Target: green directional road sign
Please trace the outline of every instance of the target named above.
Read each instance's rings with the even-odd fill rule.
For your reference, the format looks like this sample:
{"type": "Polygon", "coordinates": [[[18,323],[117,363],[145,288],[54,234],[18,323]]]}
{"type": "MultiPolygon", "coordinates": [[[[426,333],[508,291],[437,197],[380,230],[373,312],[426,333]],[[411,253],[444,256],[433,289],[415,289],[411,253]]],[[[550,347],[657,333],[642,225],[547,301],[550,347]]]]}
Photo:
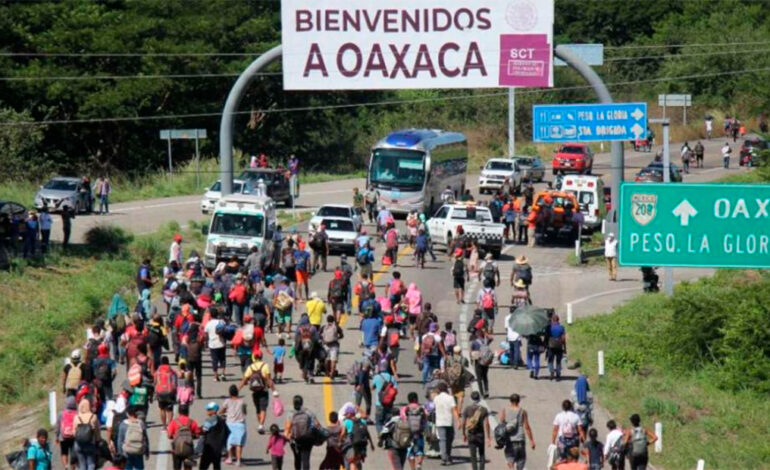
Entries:
{"type": "Polygon", "coordinates": [[[770,185],[653,183],[625,183],[620,187],[619,264],[629,266],[656,266],[742,268],[770,268],[770,185]]]}

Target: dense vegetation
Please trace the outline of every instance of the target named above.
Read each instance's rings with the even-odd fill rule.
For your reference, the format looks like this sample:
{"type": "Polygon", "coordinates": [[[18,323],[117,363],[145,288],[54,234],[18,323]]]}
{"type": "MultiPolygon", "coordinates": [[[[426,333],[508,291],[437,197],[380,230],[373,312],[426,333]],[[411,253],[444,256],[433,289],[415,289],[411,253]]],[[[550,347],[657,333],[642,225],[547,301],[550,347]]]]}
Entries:
{"type": "MultiPolygon", "coordinates": [[[[0,107],[0,152],[3,164],[0,179],[37,178],[49,173],[116,172],[138,175],[165,166],[165,144],[158,139],[159,128],[206,128],[210,132],[202,152],[211,155],[217,154],[219,112],[236,75],[258,54],[280,42],[279,1],[258,0],[92,0],[0,2],[0,107]],[[12,124],[31,121],[51,121],[38,127],[12,124]],[[152,116],[158,119],[136,120],[132,118],[152,116]]],[[[617,97],[652,100],[658,92],[691,92],[703,112],[714,109],[754,116],[770,104],[770,89],[766,77],[770,63],[770,18],[764,1],[634,0],[627,1],[557,0],[556,42],[600,42],[606,44],[606,65],[598,69],[617,97]],[[698,46],[715,43],[741,43],[728,46],[698,46]]],[[[244,101],[236,124],[237,146],[250,153],[264,151],[276,157],[297,153],[309,168],[327,168],[330,160],[337,169],[359,169],[373,140],[391,129],[406,126],[452,127],[467,131],[477,152],[500,152],[505,145],[506,100],[500,90],[439,90],[383,92],[283,92],[279,73],[259,76],[244,101]],[[269,112],[290,108],[420,99],[405,104],[288,112],[269,112]]],[[[557,91],[527,90],[518,95],[518,139],[530,136],[529,111],[533,102],[590,101],[591,93],[582,87],[557,91]]],[[[566,88],[584,85],[571,70],[558,67],[556,86],[566,88]]],[[[176,161],[180,163],[192,156],[191,143],[176,143],[176,161]]],[[[279,63],[268,72],[280,72],[279,63]]]]}
{"type": "Polygon", "coordinates": [[[632,413],[640,413],[646,425],[652,427],[655,421],[663,422],[664,430],[664,453],[653,457],[653,462],[667,468],[693,468],[698,459],[706,459],[708,469],[767,469],[770,446],[754,437],[770,432],[770,405],[766,399],[770,386],[770,332],[767,326],[768,306],[770,302],[770,273],[753,271],[720,271],[715,277],[678,285],[671,300],[659,294],[640,296],[606,316],[600,316],[578,321],[570,332],[572,346],[571,357],[580,357],[602,404],[624,423],[632,413]],[[597,350],[605,351],[607,375],[600,379],[596,376],[595,358],[597,350]]]}

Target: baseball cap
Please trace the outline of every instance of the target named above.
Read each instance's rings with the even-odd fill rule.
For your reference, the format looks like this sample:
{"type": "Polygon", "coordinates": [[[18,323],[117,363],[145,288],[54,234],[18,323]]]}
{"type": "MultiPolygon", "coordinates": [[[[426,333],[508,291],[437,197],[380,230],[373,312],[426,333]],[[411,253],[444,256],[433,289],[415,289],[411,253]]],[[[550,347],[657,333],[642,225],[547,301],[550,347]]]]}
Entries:
{"type": "Polygon", "coordinates": [[[206,411],[217,411],[219,410],[219,406],[217,403],[213,402],[209,402],[206,406],[206,411]]]}

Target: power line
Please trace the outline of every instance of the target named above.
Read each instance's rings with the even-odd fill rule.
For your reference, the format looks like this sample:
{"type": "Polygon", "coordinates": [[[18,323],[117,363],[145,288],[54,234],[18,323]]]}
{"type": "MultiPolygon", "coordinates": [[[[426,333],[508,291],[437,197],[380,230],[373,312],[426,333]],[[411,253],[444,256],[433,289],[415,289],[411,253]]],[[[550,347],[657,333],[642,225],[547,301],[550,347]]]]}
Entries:
{"type": "MultiPolygon", "coordinates": [[[[268,114],[353,108],[360,107],[387,106],[443,101],[455,101],[473,99],[480,99],[508,95],[506,91],[464,95],[397,100],[331,105],[240,111],[234,112],[233,115],[248,115],[254,112],[268,114]]],[[[183,119],[216,117],[221,116],[222,112],[212,112],[210,113],[200,113],[169,115],[98,118],[60,120],[26,121],[10,121],[0,122],[0,126],[55,125],[62,124],[81,124],[115,122],[152,121],[170,119],[183,119]]],[[[736,70],[724,72],[703,73],[673,77],[662,77],[658,78],[607,83],[607,87],[614,87],[682,80],[697,79],[707,77],[714,77],[770,71],[770,67],[736,70]]],[[[518,95],[529,94],[539,94],[592,89],[589,85],[574,86],[543,89],[533,89],[517,91],[518,95]]]]}
{"type": "MultiPolygon", "coordinates": [[[[156,79],[229,78],[238,77],[240,73],[200,73],[198,74],[148,74],[126,75],[98,75],[90,76],[86,75],[64,76],[10,76],[0,77],[0,82],[39,81],[57,81],[122,80],[135,79],[139,80],[156,79]]],[[[605,59],[604,62],[613,62],[658,59],[676,59],[688,57],[699,57],[725,55],[740,55],[770,52],[770,49],[754,49],[741,51],[723,51],[687,54],[671,54],[635,57],[631,56],[605,59]]],[[[259,72],[253,76],[282,76],[284,72],[259,72]]]]}

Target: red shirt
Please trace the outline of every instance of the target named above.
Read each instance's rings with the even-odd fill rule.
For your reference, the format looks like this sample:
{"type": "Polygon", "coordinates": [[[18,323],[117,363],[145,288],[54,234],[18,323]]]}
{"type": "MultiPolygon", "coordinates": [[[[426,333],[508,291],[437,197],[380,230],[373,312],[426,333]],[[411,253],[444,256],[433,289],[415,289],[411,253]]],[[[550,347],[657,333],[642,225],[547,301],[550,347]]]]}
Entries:
{"type": "Polygon", "coordinates": [[[231,289],[228,295],[228,299],[240,305],[244,305],[246,302],[247,293],[246,286],[241,283],[236,283],[231,289]]]}
{"type": "Polygon", "coordinates": [[[174,437],[180,426],[180,424],[189,426],[194,437],[200,436],[201,430],[197,422],[188,417],[189,416],[179,415],[170,422],[167,428],[167,434],[169,439],[172,441],[174,437]]]}

